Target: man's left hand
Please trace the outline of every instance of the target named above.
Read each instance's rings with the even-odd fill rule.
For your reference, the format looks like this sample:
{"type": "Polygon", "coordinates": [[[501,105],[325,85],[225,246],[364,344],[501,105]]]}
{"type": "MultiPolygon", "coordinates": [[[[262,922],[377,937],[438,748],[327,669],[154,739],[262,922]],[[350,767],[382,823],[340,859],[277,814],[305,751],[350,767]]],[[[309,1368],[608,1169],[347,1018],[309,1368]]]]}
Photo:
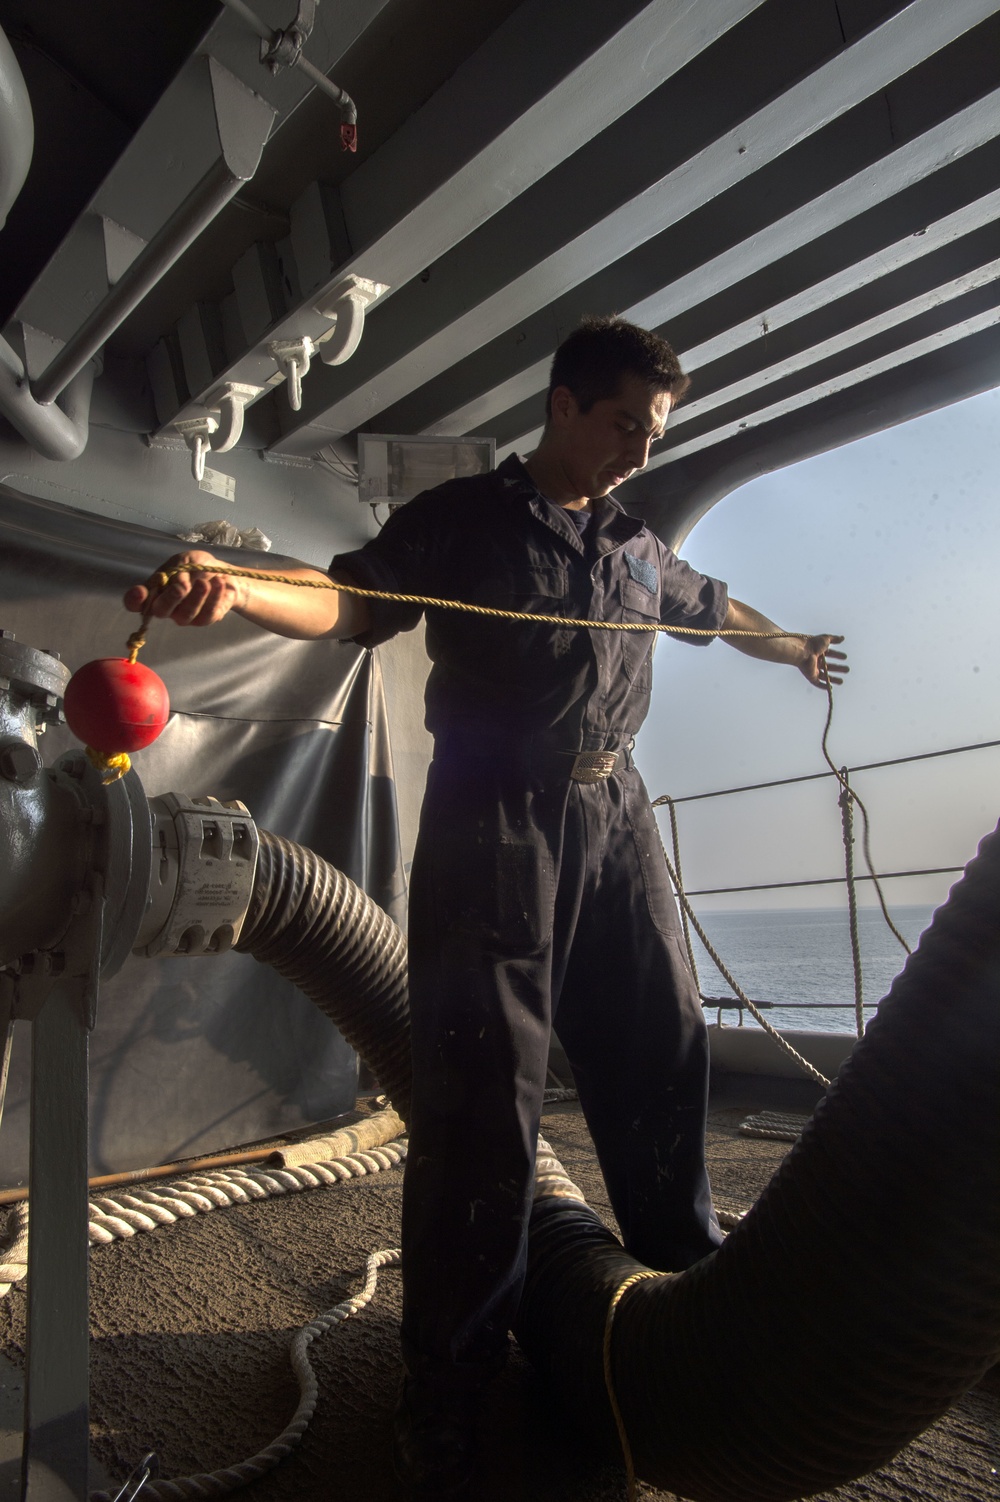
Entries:
{"type": "Polygon", "coordinates": [[[818,635],[805,638],[803,644],[804,658],[798,668],[812,685],[825,689],[828,677],[830,684],[839,685],[843,682],[843,676],[850,671],[845,653],[835,649],[832,644],[842,642],[844,638],[838,635],[818,635]]]}

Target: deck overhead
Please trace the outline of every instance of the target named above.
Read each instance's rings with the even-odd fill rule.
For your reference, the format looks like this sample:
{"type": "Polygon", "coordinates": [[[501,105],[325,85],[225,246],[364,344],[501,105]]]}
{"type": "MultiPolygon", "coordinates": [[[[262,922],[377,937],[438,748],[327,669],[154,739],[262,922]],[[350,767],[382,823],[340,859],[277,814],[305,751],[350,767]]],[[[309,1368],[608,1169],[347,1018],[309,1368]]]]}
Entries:
{"type": "MultiPolygon", "coordinates": [[[[624,496],[674,545],[706,508],[746,478],[1000,383],[1000,0],[622,0],[365,0],[321,5],[305,55],[358,102],[359,152],[341,152],[336,106],[297,69],[261,66],[258,39],[235,10],[201,0],[144,7],[141,27],[122,0],[89,6],[86,26],[70,0],[0,0],[0,21],[26,80],[37,134],[33,164],[0,241],[8,272],[3,318],[42,401],[57,383],[46,369],[134,260],[170,225],[217,148],[211,127],[223,71],[230,90],[260,93],[274,117],[257,169],[108,336],[103,387],[133,413],[144,374],[152,395],[137,426],[153,433],[205,414],[225,381],[253,388],[242,443],[280,455],[311,456],[333,442],[348,460],[357,431],[494,436],[500,453],[529,449],[541,426],[550,356],[583,314],[617,312],[668,335],[694,377],[689,398],[624,496]],[[312,360],[296,412],[271,345],[330,334],[323,308],[350,275],[378,285],[356,353],[339,365],[312,360]]],[[[256,0],[251,7],[271,29],[293,22],[294,0],[256,0]]]]}

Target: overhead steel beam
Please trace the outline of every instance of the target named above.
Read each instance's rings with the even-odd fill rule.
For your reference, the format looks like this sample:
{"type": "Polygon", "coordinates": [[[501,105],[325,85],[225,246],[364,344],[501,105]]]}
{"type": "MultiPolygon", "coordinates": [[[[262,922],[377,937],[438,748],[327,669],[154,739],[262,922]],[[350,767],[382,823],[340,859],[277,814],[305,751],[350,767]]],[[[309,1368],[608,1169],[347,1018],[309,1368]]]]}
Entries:
{"type": "MultiPolygon", "coordinates": [[[[999,89],[772,224],[623,311],[623,316],[641,326],[655,328],[743,281],[774,262],[815,241],[1000,136],[1000,93],[999,89]]],[[[803,314],[811,297],[839,296],[838,286],[862,281],[872,268],[903,264],[911,250],[922,256],[943,242],[938,237],[971,231],[995,216],[993,194],[962,209],[920,235],[891,245],[801,294],[803,314]],[[965,213],[970,215],[965,231],[961,227],[965,213]]],[[[449,413],[427,428],[426,432],[457,435],[479,431],[490,432],[496,417],[546,390],[551,355],[449,413]]],[[[498,446],[498,458],[532,444],[541,432],[532,426],[498,446]]],[[[680,356],[686,368],[708,363],[696,346],[680,356]]],[[[722,342],[742,337],[734,330],[723,330],[717,337],[722,342]]],[[[781,315],[772,323],[773,309],[761,309],[771,328],[779,326],[781,315]]],[[[759,318],[738,327],[760,329],[759,318]]]]}
{"type": "MultiPolygon", "coordinates": [[[[110,287],[98,226],[102,217],[136,237],[135,252],[161,234],[209,171],[217,150],[216,100],[207,82],[210,67],[230,77],[234,89],[250,96],[261,111],[266,109],[277,131],[313,89],[297,70],[287,68],[275,74],[259,63],[258,42],[239,20],[225,11],[203,39],[198,53],[192,56],[168,86],[97,191],[89,205],[21,301],[15,316],[63,341],[70,340],[110,287]]],[[[311,60],[325,71],[351,46],[388,0],[338,0],[338,4],[321,7],[308,49],[311,60]]],[[[276,26],[288,23],[292,0],[260,0],[261,15],[276,26]]],[[[239,151],[238,141],[231,146],[231,155],[239,151]]]]}
{"type": "MultiPolygon", "coordinates": [[[[686,309],[698,305],[850,220],[1000,135],[1000,94],[999,90],[751,237],[741,242],[624,311],[622,316],[644,327],[658,328],[686,309]]],[[[860,285],[869,277],[883,274],[1000,216],[1000,192],[992,193],[926,227],[926,235],[911,234],[776,305],[684,352],[685,369],[694,370],[759,334],[763,317],[771,330],[860,285]]],[[[494,419],[547,389],[551,354],[447,413],[421,431],[429,435],[456,435],[491,430],[494,419]]]]}
{"type": "MultiPolygon", "coordinates": [[[[1000,258],[992,258],[948,280],[891,305],[856,323],[834,317],[829,321],[846,321],[835,334],[816,342],[805,342],[782,358],[750,370],[738,380],[717,386],[671,415],[666,439],[652,453],[645,469],[652,470],[671,462],[671,455],[695,454],[715,444],[718,433],[725,437],[755,425],[755,414],[774,388],[785,388],[782,397],[796,398],[790,406],[772,402],[777,417],[796,410],[801,386],[826,394],[826,384],[815,382],[815,375],[832,368],[832,390],[844,373],[835,358],[861,345],[894,342],[893,334],[922,317],[987,287],[985,302],[995,302],[1000,271],[1000,258]],[[695,435],[685,440],[685,430],[694,423],[695,435]]],[[[497,449],[497,455],[525,454],[538,444],[543,432],[539,429],[497,449]]],[[[973,313],[971,309],[945,321],[965,326],[973,313]]],[[[766,348],[757,326],[757,351],[766,348]]]]}
{"type": "MultiPolygon", "coordinates": [[[[304,276],[303,299],[288,314],[274,320],[253,347],[213,376],[212,385],[232,380],[265,388],[272,384],[277,367],[267,348],[274,341],[322,337],[330,326],[315,310],[346,277],[354,274],[388,287],[390,296],[640,101],[763,3],[759,0],[653,0],[637,12],[636,0],[580,4],[581,0],[527,0],[400,131],[343,183],[338,196],[346,244],[359,248],[344,259],[332,254],[325,279],[304,276]]],[[[208,386],[173,413],[160,412],[161,423],[190,414],[207,399],[208,386]]]]}
{"type": "Polygon", "coordinates": [[[645,471],[652,471],[756,428],[934,352],[1000,324],[1000,305],[995,305],[970,318],[957,322],[921,339],[893,350],[882,356],[725,424],[652,456],[645,471]]]}
{"type": "Polygon", "coordinates": [[[1000,218],[1000,193],[998,189],[928,225],[919,235],[911,234],[830,276],[799,293],[767,308],[763,314],[744,321],[685,351],[683,359],[685,371],[693,372],[768,335],[869,284],[928,256],[1000,218]]]}
{"type": "Polygon", "coordinates": [[[635,477],[618,493],[631,511],[640,513],[666,545],[679,553],[692,528],[714,504],[753,479],[995,388],[1000,380],[1000,327],[999,323],[820,399],[817,403],[743,432],[716,448],[709,448],[635,477]]]}
{"type": "Polygon", "coordinates": [[[910,70],[1000,9],[997,0],[956,0],[944,9],[937,0],[912,0],[909,5],[739,125],[666,174],[658,182],[414,348],[365,384],[322,411],[304,401],[303,416],[274,447],[280,451],[308,453],[356,428],[473,349],[531,315],[560,295],[742,180],[910,70]]]}
{"type": "MultiPolygon", "coordinates": [[[[718,409],[749,396],[764,397],[770,387],[790,376],[819,365],[821,361],[914,319],[922,314],[997,280],[1000,275],[1000,259],[994,259],[958,277],[924,292],[855,325],[842,329],[836,334],[727,385],[715,389],[683,406],[673,415],[670,425],[671,438],[680,430],[718,409]]],[[[666,455],[676,446],[671,442],[665,451],[666,455]]]]}
{"type": "Polygon", "coordinates": [[[275,110],[213,59],[208,60],[219,142],[219,157],[153,238],[141,250],[32,386],[32,395],[39,404],[51,403],[95,354],[100,351],[110,336],[194,241],[244,183],[252,178],[275,117],[275,110]]]}

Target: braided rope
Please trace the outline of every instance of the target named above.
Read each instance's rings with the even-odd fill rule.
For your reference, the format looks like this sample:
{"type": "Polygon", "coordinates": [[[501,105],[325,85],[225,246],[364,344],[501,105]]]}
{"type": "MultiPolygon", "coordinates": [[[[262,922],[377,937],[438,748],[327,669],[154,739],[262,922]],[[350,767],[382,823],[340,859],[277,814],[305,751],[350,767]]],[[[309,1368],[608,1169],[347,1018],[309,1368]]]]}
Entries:
{"type": "MultiPolygon", "coordinates": [[[[180,1502],[189,1498],[207,1498],[224,1496],[250,1484],[272,1470],[300,1444],[318,1403],[319,1385],[308,1355],[309,1347],[316,1339],[361,1311],[372,1299],[376,1290],[379,1269],[400,1265],[401,1253],[398,1248],[375,1252],[367,1258],[364,1285],[358,1293],[312,1320],[296,1333],[290,1347],[290,1361],[299,1386],[300,1398],[293,1417],[283,1431],[262,1450],[231,1467],[180,1478],[147,1482],[143,1490],[151,1497],[168,1502],[180,1502]]],[[[98,1492],[91,1495],[91,1502],[111,1502],[111,1493],[98,1492]]]]}
{"type": "MultiPolygon", "coordinates": [[[[764,632],[736,628],[724,629],[688,628],[657,623],[595,621],[554,615],[520,612],[428,596],[370,589],[328,579],[294,578],[284,574],[202,564],[188,564],[159,571],[154,577],[162,590],[178,574],[203,572],[284,584],[292,587],[330,589],[362,598],[451,610],[490,618],[602,631],[634,631],[657,632],[685,637],[734,639],[739,638],[808,640],[806,633],[782,631],[764,632]]],[[[144,612],[142,626],[127,640],[133,663],[139,650],[144,644],[150,616],[144,612]]]]}
{"type": "MultiPolygon", "coordinates": [[[[669,876],[679,899],[704,947],[717,968],[740,1002],[778,1046],[792,1058],[804,1072],[825,1088],[829,1087],[830,1081],[796,1050],[766,1018],[736,982],[709,939],[692,908],[664,846],[661,838],[661,845],[669,876]]],[[[654,808],[663,804],[667,799],[659,798],[651,804],[654,808]]]]}
{"type": "MultiPolygon", "coordinates": [[[[89,1202],[89,1244],[107,1244],[221,1208],[337,1184],[397,1166],[406,1158],[406,1144],[400,1141],[324,1162],[285,1168],[269,1167],[219,1170],[172,1181],[161,1187],[139,1187],[115,1196],[96,1196],[89,1202]]],[[[0,1264],[0,1297],[14,1284],[23,1280],[27,1273],[28,1203],[17,1204],[8,1216],[7,1235],[10,1239],[0,1264]]]]}
{"type": "Polygon", "coordinates": [[[866,806],[856,792],[850,787],[846,777],[835,765],[829,753],[827,743],[832,721],[834,701],[832,685],[828,673],[823,669],[824,686],[827,694],[828,708],[821,744],[821,752],[829,768],[837,778],[845,795],[858,807],[862,815],[863,835],[862,845],[866,866],[872,881],[885,922],[907,954],[912,954],[912,948],[892,920],[879,880],[875,871],[870,849],[870,819],[866,806]]]}
{"type": "Polygon", "coordinates": [[[27,1272],[28,1220],[27,1204],[23,1202],[13,1206],[7,1217],[0,1266],[0,1297],[4,1297],[13,1285],[23,1280],[27,1272]]]}
{"type": "Polygon", "coordinates": [[[858,1038],[863,1037],[865,1029],[863,979],[854,860],[854,834],[853,805],[850,793],[847,769],[841,770],[842,790],[839,797],[842,819],[842,829],[845,857],[845,872],[847,889],[854,990],[856,1033],[858,1038]]]}

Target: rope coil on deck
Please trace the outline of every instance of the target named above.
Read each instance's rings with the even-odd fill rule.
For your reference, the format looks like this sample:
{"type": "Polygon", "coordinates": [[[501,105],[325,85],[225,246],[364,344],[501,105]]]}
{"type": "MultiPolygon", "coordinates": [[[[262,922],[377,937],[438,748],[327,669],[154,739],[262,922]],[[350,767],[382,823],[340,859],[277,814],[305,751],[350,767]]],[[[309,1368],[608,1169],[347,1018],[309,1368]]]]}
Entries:
{"type": "MultiPolygon", "coordinates": [[[[374,1252],[366,1261],[364,1285],[358,1293],[315,1318],[299,1330],[293,1338],[290,1349],[291,1365],[299,1385],[299,1401],[291,1421],[278,1436],[260,1451],[231,1467],[171,1480],[151,1480],[143,1487],[144,1493],[160,1502],[181,1502],[185,1499],[221,1497],[249,1485],[274,1468],[299,1445],[314,1415],[319,1395],[318,1382],[308,1356],[309,1346],[318,1338],[361,1311],[374,1297],[380,1268],[400,1266],[401,1250],[394,1248],[374,1252]]],[[[112,1502],[110,1492],[95,1492],[90,1502],[112,1502]]]]}
{"type": "MultiPolygon", "coordinates": [[[[406,1142],[396,1141],[386,1145],[324,1162],[287,1168],[255,1168],[217,1171],[179,1179],[159,1188],[138,1188],[117,1196],[97,1196],[89,1201],[89,1244],[102,1246],[212,1211],[315,1188],[329,1187],[398,1166],[406,1157],[406,1142]]],[[[28,1275],[28,1202],[15,1205],[7,1218],[6,1245],[0,1265],[0,1297],[28,1275]]]]}

